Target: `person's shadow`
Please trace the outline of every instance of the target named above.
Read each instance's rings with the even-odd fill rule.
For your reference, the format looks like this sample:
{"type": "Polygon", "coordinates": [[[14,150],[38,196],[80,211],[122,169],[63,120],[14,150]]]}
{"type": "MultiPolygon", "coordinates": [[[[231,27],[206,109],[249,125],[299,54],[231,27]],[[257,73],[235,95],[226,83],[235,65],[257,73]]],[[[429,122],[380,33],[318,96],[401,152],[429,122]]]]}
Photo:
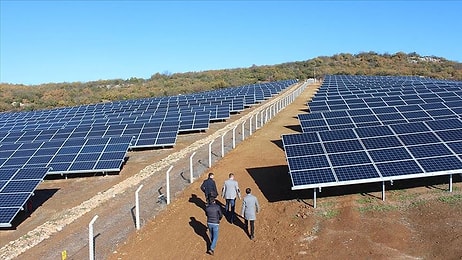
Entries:
{"type": "Polygon", "coordinates": [[[204,201],[195,194],[191,194],[191,197],[189,198],[189,202],[193,203],[200,208],[202,208],[205,212],[206,205],[204,201]]]}
{"type": "Polygon", "coordinates": [[[194,229],[195,233],[203,238],[206,243],[206,251],[207,251],[211,244],[211,242],[208,235],[207,234],[207,226],[200,222],[195,219],[195,217],[190,217],[190,220],[189,225],[194,229]]]}
{"type": "Polygon", "coordinates": [[[234,225],[242,229],[249,238],[250,238],[250,234],[248,230],[248,229],[245,224],[245,219],[241,216],[237,214],[235,214],[233,222],[234,225]]]}

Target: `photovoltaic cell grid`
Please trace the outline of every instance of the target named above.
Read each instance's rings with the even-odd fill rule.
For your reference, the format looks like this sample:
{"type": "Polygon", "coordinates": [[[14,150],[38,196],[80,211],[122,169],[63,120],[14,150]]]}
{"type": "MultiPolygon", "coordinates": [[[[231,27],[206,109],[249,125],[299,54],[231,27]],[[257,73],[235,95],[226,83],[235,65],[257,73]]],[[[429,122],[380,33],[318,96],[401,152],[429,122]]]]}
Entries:
{"type": "Polygon", "coordinates": [[[176,138],[172,121],[177,121],[179,125],[177,133],[207,130],[211,121],[224,120],[230,118],[230,113],[243,111],[245,102],[245,95],[255,96],[257,92],[267,91],[269,97],[278,93],[295,82],[294,80],[260,84],[187,95],[182,95],[171,97],[122,101],[69,108],[21,113],[0,113],[0,143],[32,142],[64,139],[76,137],[108,137],[131,136],[136,140],[130,148],[162,147],[174,146],[176,138]],[[158,133],[147,133],[144,128],[156,131],[158,133]],[[167,128],[164,121],[168,121],[167,128]],[[156,137],[160,139],[148,140],[156,137]],[[208,116],[209,122],[205,121],[208,116]]]}
{"type": "Polygon", "coordinates": [[[48,168],[23,168],[19,169],[0,169],[0,227],[11,227],[11,222],[18,213],[24,206],[39,184],[48,172],[48,168]]]}
{"type": "Polygon", "coordinates": [[[121,166],[124,161],[130,144],[131,138],[127,137],[108,137],[93,139],[77,138],[64,140],[44,142],[7,144],[0,144],[0,170],[7,169],[34,168],[45,168],[49,169],[48,174],[64,174],[98,172],[104,173],[120,171],[121,166]]]}
{"type": "Polygon", "coordinates": [[[133,100],[39,111],[7,113],[0,113],[0,227],[10,227],[13,219],[22,208],[46,174],[69,174],[76,173],[119,172],[129,147],[136,148],[174,146],[178,132],[184,132],[208,129],[211,121],[228,119],[231,113],[236,113],[281,91],[296,82],[296,80],[283,81],[245,86],[195,94],[170,97],[133,100]]]}
{"type": "Polygon", "coordinates": [[[263,89],[268,89],[268,96],[274,95],[296,81],[290,80],[265,84],[258,84],[250,87],[234,88],[229,89],[229,94],[224,90],[213,92],[206,92],[193,95],[123,101],[60,109],[19,113],[0,113],[0,168],[13,168],[29,166],[39,167],[43,166],[52,167],[50,174],[64,174],[90,172],[112,172],[120,169],[128,148],[143,148],[175,146],[178,132],[184,132],[208,129],[210,121],[228,119],[231,111],[239,111],[243,109],[245,99],[241,96],[250,92],[254,95],[263,89]],[[96,139],[118,141],[123,149],[114,154],[113,151],[91,146],[89,147],[99,151],[84,152],[80,153],[82,141],[87,139],[91,142],[96,139]],[[72,140],[77,141],[79,145],[68,147],[72,140]],[[56,146],[52,148],[42,149],[48,146],[56,146]],[[245,93],[233,92],[245,90],[245,93]]]}
{"type": "Polygon", "coordinates": [[[230,112],[240,112],[244,107],[248,107],[265,99],[277,94],[289,86],[297,82],[296,80],[286,80],[282,81],[228,88],[186,95],[157,98],[150,98],[103,103],[73,107],[28,112],[0,113],[0,132],[61,128],[66,126],[71,122],[75,122],[86,121],[91,124],[95,119],[97,124],[109,118],[129,118],[141,116],[153,116],[159,111],[164,111],[168,108],[172,111],[176,110],[177,112],[185,108],[199,106],[224,106],[229,107],[230,112]]]}
{"type": "Polygon", "coordinates": [[[461,119],[442,119],[433,121],[357,128],[284,135],[282,139],[294,188],[301,189],[325,186],[332,186],[410,178],[440,175],[446,175],[452,173],[462,173],[462,123],[461,119]]]}
{"type": "Polygon", "coordinates": [[[461,118],[462,97],[459,102],[455,102],[450,104],[438,103],[433,103],[418,105],[409,105],[369,108],[360,108],[356,109],[318,112],[314,112],[309,114],[299,114],[298,116],[303,132],[319,131],[360,127],[403,123],[407,123],[450,118],[461,118]]]}
{"type": "Polygon", "coordinates": [[[294,189],[301,189],[328,186],[333,186],[398,179],[414,178],[437,175],[443,175],[462,172],[461,148],[462,144],[462,123],[460,118],[462,105],[462,82],[432,80],[413,77],[366,77],[344,76],[327,76],[317,94],[309,104],[311,114],[298,115],[304,134],[283,135],[283,142],[294,189]]]}

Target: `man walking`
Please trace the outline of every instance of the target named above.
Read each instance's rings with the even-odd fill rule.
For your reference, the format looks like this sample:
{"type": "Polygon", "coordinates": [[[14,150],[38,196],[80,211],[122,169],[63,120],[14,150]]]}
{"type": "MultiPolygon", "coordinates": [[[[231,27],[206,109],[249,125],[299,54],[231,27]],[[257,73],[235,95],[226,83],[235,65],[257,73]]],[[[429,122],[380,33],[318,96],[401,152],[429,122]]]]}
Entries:
{"type": "Polygon", "coordinates": [[[219,232],[219,223],[223,215],[222,216],[222,211],[220,206],[216,204],[215,198],[211,198],[208,205],[206,207],[207,225],[210,232],[210,237],[211,243],[210,248],[207,252],[208,254],[213,255],[215,250],[218,238],[219,232]]]}
{"type": "Polygon", "coordinates": [[[213,178],[214,178],[214,174],[209,172],[208,177],[202,184],[200,188],[204,192],[206,199],[206,203],[210,205],[210,201],[213,197],[214,200],[218,195],[216,184],[213,178]]]}
{"type": "Polygon", "coordinates": [[[254,239],[255,231],[254,223],[256,219],[256,215],[259,211],[259,204],[257,198],[253,195],[251,193],[251,188],[247,188],[246,191],[246,195],[243,200],[242,209],[241,215],[244,217],[245,221],[245,228],[248,235],[248,231],[249,221],[250,223],[250,239],[252,240],[254,239]]]}
{"type": "Polygon", "coordinates": [[[229,175],[229,179],[224,182],[224,185],[222,191],[222,196],[226,201],[226,214],[229,219],[229,220],[232,224],[234,222],[235,212],[235,201],[237,196],[240,200],[241,198],[240,191],[238,186],[238,182],[234,179],[234,173],[230,173],[229,175]]]}

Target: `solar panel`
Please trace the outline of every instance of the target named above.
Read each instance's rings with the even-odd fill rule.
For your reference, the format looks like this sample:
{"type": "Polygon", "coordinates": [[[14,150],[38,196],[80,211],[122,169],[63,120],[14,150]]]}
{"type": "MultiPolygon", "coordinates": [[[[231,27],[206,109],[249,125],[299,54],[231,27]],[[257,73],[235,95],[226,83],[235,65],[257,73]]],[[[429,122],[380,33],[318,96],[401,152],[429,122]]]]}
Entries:
{"type": "Polygon", "coordinates": [[[410,178],[457,173],[462,173],[462,121],[458,110],[462,105],[462,97],[448,91],[461,91],[462,86],[460,82],[442,81],[412,77],[375,77],[327,76],[313,99],[308,104],[311,113],[298,115],[303,134],[282,135],[282,140],[288,163],[294,189],[300,189],[410,178]],[[447,102],[442,102],[445,97],[452,99],[447,102]]]}
{"type": "Polygon", "coordinates": [[[11,227],[11,222],[17,214],[23,207],[26,202],[36,189],[40,182],[42,182],[49,169],[45,168],[32,168],[10,169],[4,169],[0,169],[0,227],[11,227]]]}

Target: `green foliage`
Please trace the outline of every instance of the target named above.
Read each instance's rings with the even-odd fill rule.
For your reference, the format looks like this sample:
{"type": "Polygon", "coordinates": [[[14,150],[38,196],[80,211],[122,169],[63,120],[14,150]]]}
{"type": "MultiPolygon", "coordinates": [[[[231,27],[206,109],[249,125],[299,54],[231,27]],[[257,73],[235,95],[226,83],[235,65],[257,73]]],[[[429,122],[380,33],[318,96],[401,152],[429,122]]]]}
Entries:
{"type": "Polygon", "coordinates": [[[363,52],[358,54],[340,53],[330,57],[320,56],[309,60],[292,62],[269,66],[258,66],[254,65],[248,68],[243,68],[181,73],[166,72],[153,74],[149,79],[144,79],[133,77],[126,80],[121,79],[103,80],[87,82],[59,83],[50,83],[34,86],[0,83],[0,111],[27,111],[41,109],[46,109],[121,100],[192,93],[196,92],[250,84],[296,78],[303,80],[315,76],[319,79],[328,74],[365,75],[416,75],[441,79],[462,80],[462,64],[441,58],[430,56],[423,57],[415,53],[379,54],[375,52],[363,52]]]}
{"type": "Polygon", "coordinates": [[[453,204],[460,203],[462,200],[462,195],[460,194],[454,194],[456,195],[447,196],[443,196],[438,198],[439,201],[449,204],[453,204]]]}
{"type": "Polygon", "coordinates": [[[358,208],[358,209],[360,213],[373,212],[383,212],[390,211],[398,209],[398,207],[393,205],[385,204],[384,202],[373,197],[372,196],[362,195],[361,197],[357,199],[357,203],[360,204],[358,208]]]}
{"type": "Polygon", "coordinates": [[[392,205],[388,205],[384,204],[385,205],[372,204],[368,204],[370,205],[363,206],[358,208],[358,209],[361,213],[370,212],[383,212],[390,211],[398,209],[397,207],[392,205]]]}

